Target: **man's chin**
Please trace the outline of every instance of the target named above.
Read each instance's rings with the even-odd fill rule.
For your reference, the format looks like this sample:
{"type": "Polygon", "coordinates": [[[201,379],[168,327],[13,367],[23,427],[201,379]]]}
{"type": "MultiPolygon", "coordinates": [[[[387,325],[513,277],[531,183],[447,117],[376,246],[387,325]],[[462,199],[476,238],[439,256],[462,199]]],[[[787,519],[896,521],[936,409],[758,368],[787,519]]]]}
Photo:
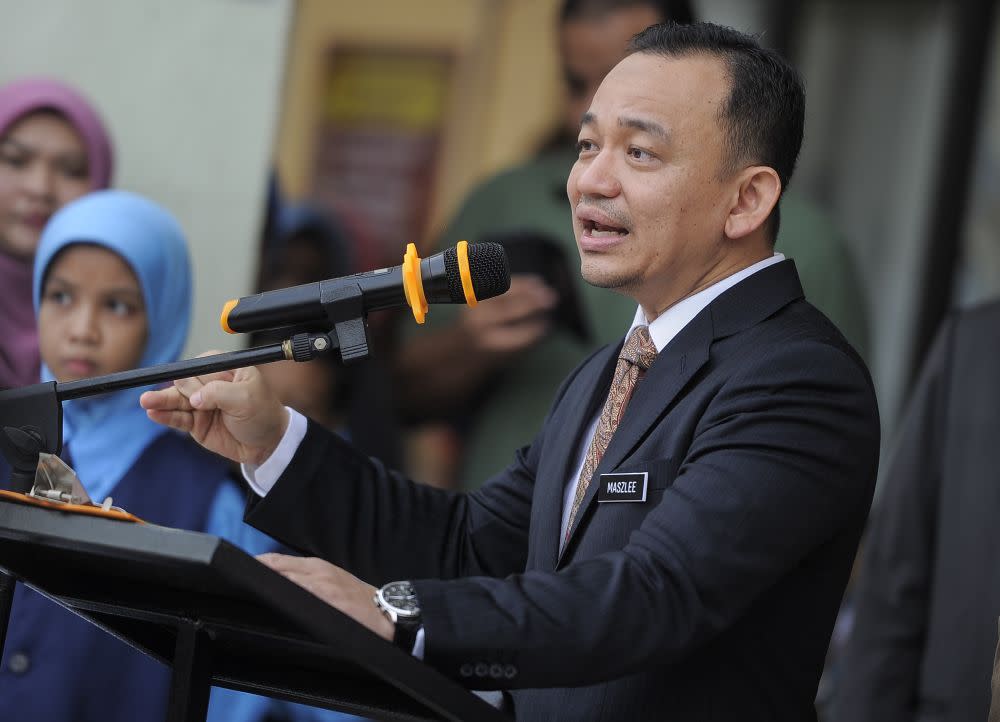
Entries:
{"type": "Polygon", "coordinates": [[[584,262],[581,266],[581,274],[585,282],[593,286],[610,290],[627,295],[630,289],[634,284],[634,277],[614,270],[594,267],[598,264],[591,264],[584,262]]]}

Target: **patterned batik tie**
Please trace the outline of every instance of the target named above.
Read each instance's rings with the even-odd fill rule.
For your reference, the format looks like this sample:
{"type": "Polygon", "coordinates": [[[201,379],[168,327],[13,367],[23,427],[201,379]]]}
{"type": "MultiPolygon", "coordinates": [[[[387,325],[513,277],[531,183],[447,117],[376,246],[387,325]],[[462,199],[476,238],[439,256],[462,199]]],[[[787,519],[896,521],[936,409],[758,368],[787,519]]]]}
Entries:
{"type": "Polygon", "coordinates": [[[608,396],[595,430],[579,477],[563,544],[568,540],[576,516],[592,477],[601,460],[620,421],[636,385],[656,358],[657,351],[646,326],[638,326],[633,329],[620,352],[608,396]]]}

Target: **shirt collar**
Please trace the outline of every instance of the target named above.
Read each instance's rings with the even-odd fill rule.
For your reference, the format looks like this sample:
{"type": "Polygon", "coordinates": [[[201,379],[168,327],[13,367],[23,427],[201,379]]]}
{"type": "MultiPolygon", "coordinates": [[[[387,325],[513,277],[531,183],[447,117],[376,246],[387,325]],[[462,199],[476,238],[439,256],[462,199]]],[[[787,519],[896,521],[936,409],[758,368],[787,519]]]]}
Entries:
{"type": "MultiPolygon", "coordinates": [[[[758,262],[739,271],[684,299],[666,310],[649,325],[649,333],[659,353],[691,320],[721,294],[760,270],[785,260],[784,254],[775,253],[770,257],[758,262]]],[[[644,312],[640,305],[628,332],[637,326],[647,324],[644,312]]]]}

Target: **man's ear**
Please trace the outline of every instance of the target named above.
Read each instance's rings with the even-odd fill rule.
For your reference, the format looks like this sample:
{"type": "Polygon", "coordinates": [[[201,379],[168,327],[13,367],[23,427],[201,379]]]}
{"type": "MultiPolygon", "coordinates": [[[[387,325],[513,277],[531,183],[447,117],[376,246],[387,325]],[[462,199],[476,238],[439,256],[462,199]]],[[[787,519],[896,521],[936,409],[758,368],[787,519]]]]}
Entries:
{"type": "Polygon", "coordinates": [[[781,190],[781,182],[776,171],[768,166],[753,166],[743,170],[739,175],[736,194],[725,225],[725,233],[728,238],[737,239],[748,236],[765,224],[780,196],[781,190]]]}

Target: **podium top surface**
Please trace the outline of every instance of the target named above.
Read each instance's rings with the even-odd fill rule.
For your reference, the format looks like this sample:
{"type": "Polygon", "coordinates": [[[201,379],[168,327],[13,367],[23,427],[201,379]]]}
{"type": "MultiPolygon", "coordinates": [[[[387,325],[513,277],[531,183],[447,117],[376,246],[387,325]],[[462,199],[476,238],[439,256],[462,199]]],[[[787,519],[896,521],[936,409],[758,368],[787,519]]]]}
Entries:
{"type": "Polygon", "coordinates": [[[384,640],[228,542],[212,535],[38,508],[0,499],[0,567],[30,586],[135,647],[169,665],[180,624],[195,624],[211,643],[213,664],[212,684],[390,720],[504,720],[509,719],[454,682],[384,640]]]}

